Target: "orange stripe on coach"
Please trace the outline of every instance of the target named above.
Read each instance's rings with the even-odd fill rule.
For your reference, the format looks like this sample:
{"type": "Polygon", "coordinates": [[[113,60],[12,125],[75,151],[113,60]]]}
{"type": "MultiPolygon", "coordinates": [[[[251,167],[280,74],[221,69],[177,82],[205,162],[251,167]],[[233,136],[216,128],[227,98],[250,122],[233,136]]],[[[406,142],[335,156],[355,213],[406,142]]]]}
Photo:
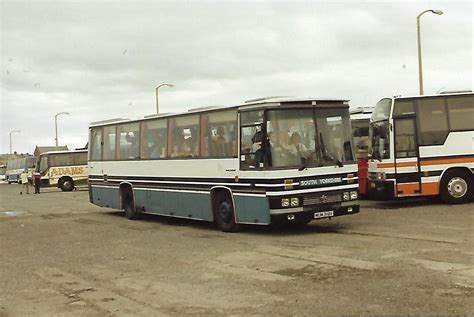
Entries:
{"type": "Polygon", "coordinates": [[[455,158],[447,159],[443,158],[437,159],[423,160],[419,163],[423,166],[430,165],[441,165],[445,164],[462,163],[474,163],[474,157],[468,157],[464,158],[460,157],[462,158],[455,158]]]}
{"type": "Polygon", "coordinates": [[[397,195],[420,195],[420,184],[418,183],[410,183],[408,184],[397,184],[396,187],[397,195]]]}
{"type": "Polygon", "coordinates": [[[422,195],[438,195],[439,193],[439,183],[437,182],[431,182],[429,183],[422,183],[422,195]]]}
{"type": "Polygon", "coordinates": [[[399,167],[397,168],[404,167],[413,167],[418,165],[419,164],[415,161],[416,162],[399,162],[395,164],[396,163],[379,163],[377,164],[377,168],[390,168],[399,167]]]}

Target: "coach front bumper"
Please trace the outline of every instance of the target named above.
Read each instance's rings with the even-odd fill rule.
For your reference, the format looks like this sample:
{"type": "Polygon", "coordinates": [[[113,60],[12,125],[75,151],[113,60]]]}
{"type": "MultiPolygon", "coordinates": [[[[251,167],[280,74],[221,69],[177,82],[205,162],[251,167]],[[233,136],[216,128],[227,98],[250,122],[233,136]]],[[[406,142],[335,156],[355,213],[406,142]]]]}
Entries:
{"type": "Polygon", "coordinates": [[[279,221],[296,221],[306,219],[315,219],[331,218],[341,216],[349,215],[359,213],[359,205],[352,201],[350,205],[341,204],[337,205],[332,204],[310,207],[301,209],[293,208],[294,210],[289,209],[284,211],[274,212],[276,211],[271,211],[271,218],[272,222],[279,221]]]}
{"type": "Polygon", "coordinates": [[[383,199],[381,200],[388,199],[393,199],[394,197],[394,182],[389,180],[388,180],[369,179],[368,184],[368,194],[369,198],[374,199],[383,199]]]}
{"type": "Polygon", "coordinates": [[[359,212],[358,194],[357,190],[347,190],[345,191],[340,191],[312,193],[295,196],[290,195],[288,196],[274,197],[270,198],[270,215],[273,220],[281,219],[294,220],[311,218],[312,219],[329,218],[357,213],[359,212]],[[284,206],[287,202],[289,206],[284,206]]]}

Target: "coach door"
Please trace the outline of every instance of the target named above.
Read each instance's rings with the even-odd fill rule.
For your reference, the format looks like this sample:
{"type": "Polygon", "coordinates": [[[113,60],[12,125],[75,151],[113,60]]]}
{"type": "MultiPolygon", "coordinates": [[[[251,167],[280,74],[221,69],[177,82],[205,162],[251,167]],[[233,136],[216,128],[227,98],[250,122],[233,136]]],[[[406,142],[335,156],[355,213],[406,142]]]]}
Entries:
{"type": "Polygon", "coordinates": [[[394,118],[395,171],[396,175],[396,193],[397,197],[410,196],[416,196],[421,194],[421,184],[419,159],[417,133],[416,132],[415,116],[413,115],[406,115],[394,118]]]}

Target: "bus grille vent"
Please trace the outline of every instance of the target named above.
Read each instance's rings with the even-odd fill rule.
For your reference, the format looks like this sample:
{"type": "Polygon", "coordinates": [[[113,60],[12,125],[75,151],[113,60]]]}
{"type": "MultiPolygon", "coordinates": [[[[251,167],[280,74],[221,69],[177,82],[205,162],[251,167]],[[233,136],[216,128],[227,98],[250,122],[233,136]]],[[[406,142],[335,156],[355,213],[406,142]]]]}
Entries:
{"type": "Polygon", "coordinates": [[[315,194],[309,195],[303,198],[303,204],[304,206],[320,204],[331,203],[340,202],[342,201],[342,197],[341,193],[331,194],[325,194],[317,193],[319,194],[315,194]]]}

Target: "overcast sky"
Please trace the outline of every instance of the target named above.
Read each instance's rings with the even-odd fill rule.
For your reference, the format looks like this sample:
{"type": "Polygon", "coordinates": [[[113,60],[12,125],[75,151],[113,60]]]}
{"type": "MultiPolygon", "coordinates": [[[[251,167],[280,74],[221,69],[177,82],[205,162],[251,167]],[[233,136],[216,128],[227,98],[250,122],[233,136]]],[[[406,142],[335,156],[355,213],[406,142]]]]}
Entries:
{"type": "Polygon", "coordinates": [[[416,34],[416,16],[425,9],[443,9],[444,15],[425,14],[422,18],[423,72],[426,95],[442,90],[473,89],[473,6],[471,1],[427,1],[387,2],[347,1],[342,2],[252,1],[47,1],[0,1],[1,38],[0,153],[9,153],[9,135],[11,130],[22,130],[12,136],[13,150],[31,153],[36,145],[54,145],[54,115],[64,110],[71,114],[58,116],[59,143],[74,148],[86,145],[89,122],[121,117],[136,118],[156,112],[155,87],[161,83],[173,83],[175,88],[160,87],[160,112],[177,112],[201,106],[238,104],[248,99],[276,95],[303,97],[340,97],[350,99],[351,107],[375,104],[382,97],[397,95],[412,95],[418,93],[418,80],[416,34]]]}

